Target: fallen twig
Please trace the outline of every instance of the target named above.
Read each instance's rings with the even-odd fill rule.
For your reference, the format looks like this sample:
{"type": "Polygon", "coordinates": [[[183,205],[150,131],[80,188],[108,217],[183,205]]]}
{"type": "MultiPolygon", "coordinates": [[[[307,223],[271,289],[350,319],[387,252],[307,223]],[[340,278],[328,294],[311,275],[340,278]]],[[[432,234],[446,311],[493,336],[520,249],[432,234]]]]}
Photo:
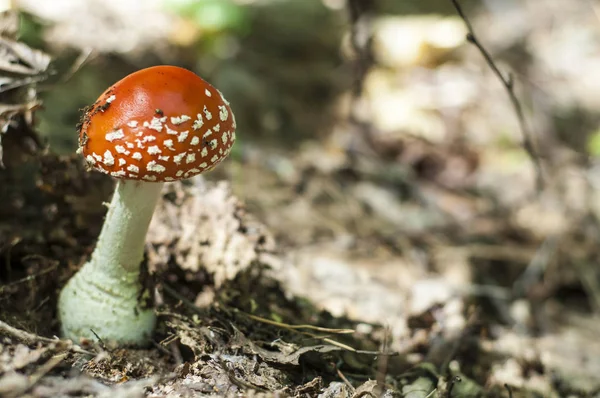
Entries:
{"type": "Polygon", "coordinates": [[[468,32],[466,37],[467,41],[476,46],[493,72],[498,78],[506,90],[517,117],[523,140],[523,146],[534,166],[536,173],[536,187],[540,192],[544,187],[544,182],[541,162],[539,157],[536,153],[533,144],[530,131],[526,123],[522,106],[514,91],[514,80],[512,74],[505,75],[501,72],[490,54],[476,36],[472,25],[463,10],[458,0],[450,0],[460,17],[464,22],[467,28],[468,32]]]}
{"type": "Polygon", "coordinates": [[[83,349],[79,346],[74,344],[69,340],[63,340],[55,338],[49,338],[41,336],[18,329],[0,320],[0,334],[6,334],[26,344],[32,344],[39,343],[52,344],[61,343],[64,345],[64,349],[71,352],[89,355],[95,355],[94,353],[83,349]]]}

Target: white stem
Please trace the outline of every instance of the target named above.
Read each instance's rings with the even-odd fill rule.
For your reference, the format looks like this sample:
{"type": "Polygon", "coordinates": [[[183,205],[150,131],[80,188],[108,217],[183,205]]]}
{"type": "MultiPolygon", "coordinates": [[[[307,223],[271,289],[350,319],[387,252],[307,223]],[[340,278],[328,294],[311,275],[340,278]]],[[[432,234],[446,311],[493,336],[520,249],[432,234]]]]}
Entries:
{"type": "Polygon", "coordinates": [[[93,254],[91,262],[102,265],[103,272],[122,273],[124,269],[129,272],[138,272],[143,257],[146,234],[164,183],[150,183],[124,180],[118,182],[97,244],[93,254]]]}
{"type": "Polygon", "coordinates": [[[140,265],[143,259],[145,237],[162,188],[164,184],[129,181],[118,181],[97,245],[89,262],[82,267],[67,284],[60,295],[58,308],[63,336],[78,341],[81,337],[96,340],[95,334],[105,341],[115,341],[120,344],[143,345],[151,336],[155,323],[155,316],[153,310],[145,308],[139,301],[142,289],[139,279],[140,265]]]}

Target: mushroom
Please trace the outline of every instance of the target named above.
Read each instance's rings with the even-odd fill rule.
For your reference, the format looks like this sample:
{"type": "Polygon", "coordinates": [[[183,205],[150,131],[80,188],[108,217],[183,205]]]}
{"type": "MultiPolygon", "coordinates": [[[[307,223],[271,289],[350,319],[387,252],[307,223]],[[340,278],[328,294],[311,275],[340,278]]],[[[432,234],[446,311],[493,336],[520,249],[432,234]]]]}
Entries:
{"type": "Polygon", "coordinates": [[[164,183],[191,177],[212,169],[228,155],[236,138],[235,132],[236,124],[229,104],[218,90],[192,72],[175,66],[155,66],[132,73],[106,90],[92,106],[87,109],[79,126],[79,150],[89,167],[118,179],[114,193],[95,249],[90,259],[68,282],[59,295],[58,312],[63,336],[77,341],[82,338],[94,340],[98,337],[124,345],[144,345],[151,337],[156,323],[154,310],[142,304],[144,296],[140,276],[140,269],[143,258],[145,237],[164,183]]]}

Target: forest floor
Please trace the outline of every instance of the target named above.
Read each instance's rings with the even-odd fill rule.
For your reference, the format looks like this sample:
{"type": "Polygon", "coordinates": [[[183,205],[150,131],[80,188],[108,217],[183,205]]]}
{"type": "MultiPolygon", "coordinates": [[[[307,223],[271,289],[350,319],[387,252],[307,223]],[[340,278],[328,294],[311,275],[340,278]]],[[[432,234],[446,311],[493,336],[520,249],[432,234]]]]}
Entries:
{"type": "MultiPolygon", "coordinates": [[[[168,185],[149,229],[146,262],[159,321],[152,345],[144,349],[116,348],[107,342],[67,341],[57,338],[56,300],[60,289],[92,253],[114,184],[109,178],[85,171],[79,156],[49,147],[39,137],[33,115],[42,104],[30,84],[48,68],[49,57],[16,41],[0,42],[6,62],[0,66],[15,89],[1,91],[0,115],[13,121],[2,134],[0,187],[0,397],[107,397],[278,396],[307,397],[600,397],[600,270],[599,176],[594,155],[600,155],[597,134],[600,99],[590,88],[600,83],[600,70],[591,47],[598,18],[585,7],[568,8],[568,0],[551,0],[541,9],[533,0],[497,13],[481,12],[473,21],[480,38],[501,60],[500,69],[514,71],[542,170],[543,186],[536,186],[536,166],[523,147],[518,121],[505,90],[475,47],[464,43],[466,28],[460,18],[438,17],[382,18],[376,26],[375,61],[359,79],[359,90],[332,98],[326,134],[299,138],[291,145],[264,137],[241,139],[233,158],[208,176],[168,185]],[[397,50],[386,35],[414,37],[415,43],[397,50]]],[[[320,111],[304,105],[295,123],[303,127],[320,111]]],[[[44,98],[49,107],[61,94],[74,86],[53,89],[44,98]]],[[[276,103],[300,106],[275,86],[276,103]]],[[[256,100],[238,104],[242,122],[256,100]]],[[[85,74],[85,68],[71,78],[80,85],[85,74]]],[[[300,86],[319,85],[307,76],[300,86]]],[[[361,65],[360,47],[352,60],[361,65]]]]}

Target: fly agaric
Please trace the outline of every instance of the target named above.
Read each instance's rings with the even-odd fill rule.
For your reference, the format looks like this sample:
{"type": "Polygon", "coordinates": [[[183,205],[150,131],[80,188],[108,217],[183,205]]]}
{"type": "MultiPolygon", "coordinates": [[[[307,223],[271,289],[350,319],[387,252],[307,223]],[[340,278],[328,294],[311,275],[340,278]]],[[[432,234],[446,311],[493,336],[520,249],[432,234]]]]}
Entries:
{"type": "Polygon", "coordinates": [[[146,234],[164,183],[191,177],[212,169],[229,154],[235,139],[236,123],[229,104],[218,90],[192,72],[182,68],[171,66],[157,66],[141,70],[124,78],[105,91],[93,105],[86,110],[79,128],[79,150],[89,167],[119,179],[95,249],[90,259],[69,281],[60,294],[58,306],[62,335],[76,341],[81,338],[106,340],[127,345],[142,345],[150,340],[155,324],[155,312],[139,302],[143,290],[139,279],[146,234]]]}

